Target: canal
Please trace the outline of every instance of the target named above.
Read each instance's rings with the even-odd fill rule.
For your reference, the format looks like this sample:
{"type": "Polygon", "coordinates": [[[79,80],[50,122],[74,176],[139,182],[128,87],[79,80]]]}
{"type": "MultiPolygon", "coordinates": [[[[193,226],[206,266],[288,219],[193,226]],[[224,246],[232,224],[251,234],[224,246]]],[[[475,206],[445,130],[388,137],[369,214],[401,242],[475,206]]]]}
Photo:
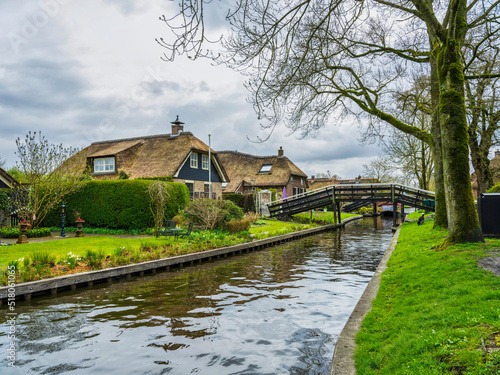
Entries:
{"type": "Polygon", "coordinates": [[[0,374],[216,374],[328,374],[336,340],[392,238],[391,220],[363,218],[348,224],[345,229],[325,233],[266,250],[131,280],[74,291],[16,303],[16,368],[8,368],[8,329],[5,304],[1,309],[0,349],[1,353],[0,374]]]}

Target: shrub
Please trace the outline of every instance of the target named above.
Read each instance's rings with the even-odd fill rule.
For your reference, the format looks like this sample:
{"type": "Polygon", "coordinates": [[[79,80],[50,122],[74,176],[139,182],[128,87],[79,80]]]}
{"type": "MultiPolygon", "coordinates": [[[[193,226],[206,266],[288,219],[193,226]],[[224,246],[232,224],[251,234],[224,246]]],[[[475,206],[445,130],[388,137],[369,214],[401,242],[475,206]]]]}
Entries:
{"type": "Polygon", "coordinates": [[[91,269],[95,270],[101,268],[102,262],[104,260],[105,256],[104,252],[101,250],[95,251],[97,250],[92,250],[88,249],[85,256],[83,259],[91,269]]]}
{"type": "Polygon", "coordinates": [[[223,199],[226,200],[233,202],[236,205],[244,210],[244,212],[255,211],[255,194],[244,194],[230,193],[226,193],[228,194],[223,194],[223,199]]]}
{"type": "MultiPolygon", "coordinates": [[[[97,227],[119,229],[138,229],[150,227],[153,223],[153,218],[150,208],[150,200],[148,194],[148,186],[156,182],[146,180],[134,179],[132,180],[95,180],[86,182],[82,190],[67,197],[65,201],[67,208],[67,212],[78,211],[85,222],[85,227],[97,227]]],[[[175,215],[189,203],[189,191],[183,183],[167,183],[170,196],[165,206],[165,216],[169,219],[175,215]]],[[[55,209],[48,214],[44,221],[45,226],[58,226],[60,222],[60,209],[55,209]]]]}
{"type": "Polygon", "coordinates": [[[498,185],[495,185],[491,188],[486,191],[486,193],[500,193],[500,184],[496,184],[498,185]]]}
{"type": "Polygon", "coordinates": [[[208,230],[212,230],[223,225],[223,224],[232,220],[240,220],[243,216],[243,210],[232,202],[227,200],[214,200],[203,198],[192,201],[184,211],[183,216],[188,220],[190,220],[208,230]]]}
{"type": "Polygon", "coordinates": [[[33,263],[37,266],[43,266],[50,265],[51,267],[55,265],[55,261],[56,261],[55,255],[53,255],[48,251],[34,251],[32,255],[31,259],[33,263]]]}
{"type": "Polygon", "coordinates": [[[169,182],[173,182],[173,177],[171,176],[159,176],[157,177],[145,177],[139,178],[137,179],[144,180],[151,180],[160,181],[169,182]]]}
{"type": "MultiPolygon", "coordinates": [[[[49,228],[35,228],[37,229],[32,229],[25,232],[25,235],[29,238],[33,238],[46,237],[51,235],[51,229],[49,228]]],[[[19,229],[15,227],[7,227],[5,228],[0,228],[0,237],[3,238],[15,238],[20,237],[21,233],[19,229]]]]}
{"type": "Polygon", "coordinates": [[[240,220],[233,220],[225,223],[225,229],[227,229],[230,233],[234,233],[249,230],[252,224],[252,222],[248,219],[242,219],[240,220]]]}

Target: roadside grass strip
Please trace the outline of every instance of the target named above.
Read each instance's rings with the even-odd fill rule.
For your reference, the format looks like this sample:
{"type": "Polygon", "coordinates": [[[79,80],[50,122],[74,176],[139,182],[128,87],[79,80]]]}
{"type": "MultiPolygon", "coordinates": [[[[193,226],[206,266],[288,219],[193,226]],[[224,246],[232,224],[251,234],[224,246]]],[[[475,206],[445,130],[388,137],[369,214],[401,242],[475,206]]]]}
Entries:
{"type": "Polygon", "coordinates": [[[500,240],[487,239],[485,244],[462,244],[440,249],[439,245],[446,239],[446,230],[433,229],[433,220],[426,221],[419,227],[416,222],[405,223],[401,229],[397,245],[382,276],[379,290],[371,310],[363,321],[361,329],[356,338],[357,348],[355,355],[357,374],[371,374],[500,374],[500,277],[478,266],[478,261],[484,258],[500,256],[500,240]]]}

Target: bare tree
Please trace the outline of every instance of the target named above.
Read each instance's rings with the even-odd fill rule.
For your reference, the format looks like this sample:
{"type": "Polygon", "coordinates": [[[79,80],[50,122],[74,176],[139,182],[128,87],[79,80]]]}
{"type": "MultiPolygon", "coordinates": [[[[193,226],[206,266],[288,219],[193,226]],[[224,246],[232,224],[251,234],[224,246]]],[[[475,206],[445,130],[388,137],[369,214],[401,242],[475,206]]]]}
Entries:
{"type": "MultiPolygon", "coordinates": [[[[251,94],[251,100],[259,116],[268,120],[271,128],[283,120],[291,130],[314,134],[334,116],[354,116],[361,122],[382,121],[432,146],[436,169],[436,224],[449,226],[450,241],[483,241],[473,199],[470,178],[468,148],[469,142],[465,103],[465,80],[487,76],[483,74],[468,75],[466,69],[478,56],[474,54],[465,66],[462,54],[462,46],[467,37],[484,40],[480,46],[496,45],[496,36],[499,31],[500,1],[472,0],[431,1],[427,0],[263,0],[240,0],[227,16],[232,31],[223,42],[225,50],[216,60],[248,75],[247,87],[251,94]],[[399,87],[408,87],[407,76],[421,64],[431,78],[431,99],[432,117],[430,133],[408,123],[396,115],[391,94],[399,87]],[[473,33],[479,29],[488,30],[487,34],[473,33]]],[[[176,42],[172,44],[159,40],[170,51],[166,58],[171,59],[178,53],[188,52],[193,58],[207,54],[203,49],[205,37],[203,20],[205,7],[211,0],[181,0],[180,18],[162,18],[176,34],[176,42]]],[[[493,78],[497,73],[486,75],[493,78]]]]}
{"type": "Polygon", "coordinates": [[[84,156],[75,149],[52,144],[39,132],[29,133],[24,140],[16,139],[18,161],[16,166],[20,173],[23,184],[14,187],[13,196],[21,218],[31,222],[32,227],[38,226],[43,220],[49,211],[61,203],[67,195],[78,190],[83,184],[82,171],[82,160],[84,156]]]}
{"type": "Polygon", "coordinates": [[[477,184],[479,193],[483,193],[493,185],[493,175],[489,165],[489,153],[492,146],[499,143],[496,135],[500,127],[500,99],[498,91],[500,82],[498,77],[491,78],[492,73],[499,71],[500,67],[500,47],[493,45],[486,51],[477,52],[477,46],[472,45],[467,48],[465,55],[467,59],[473,59],[469,56],[474,54],[479,55],[470,65],[468,70],[479,75],[477,79],[471,80],[465,82],[465,87],[467,106],[467,116],[469,127],[469,144],[472,163],[475,171],[477,184]]]}
{"type": "Polygon", "coordinates": [[[388,158],[383,156],[379,156],[374,160],[367,164],[363,164],[362,178],[372,178],[377,180],[382,183],[400,183],[405,184],[405,179],[401,176],[396,174],[397,170],[388,158]]]}

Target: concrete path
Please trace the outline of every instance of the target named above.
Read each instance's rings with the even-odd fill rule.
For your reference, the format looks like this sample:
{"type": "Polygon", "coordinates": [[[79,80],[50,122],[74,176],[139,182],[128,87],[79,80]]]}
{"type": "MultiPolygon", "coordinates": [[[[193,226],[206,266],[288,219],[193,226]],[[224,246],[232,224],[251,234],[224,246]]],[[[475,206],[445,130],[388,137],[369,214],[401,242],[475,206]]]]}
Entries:
{"type": "Polygon", "coordinates": [[[372,301],[377,295],[380,283],[381,275],[386,268],[389,259],[397,243],[400,227],[398,227],[388,248],[374,274],[357,304],[354,310],[339,336],[336,344],[330,372],[330,375],[355,375],[356,371],[354,357],[354,353],[356,348],[355,341],[355,337],[361,328],[361,324],[363,320],[372,307],[372,301]]]}

